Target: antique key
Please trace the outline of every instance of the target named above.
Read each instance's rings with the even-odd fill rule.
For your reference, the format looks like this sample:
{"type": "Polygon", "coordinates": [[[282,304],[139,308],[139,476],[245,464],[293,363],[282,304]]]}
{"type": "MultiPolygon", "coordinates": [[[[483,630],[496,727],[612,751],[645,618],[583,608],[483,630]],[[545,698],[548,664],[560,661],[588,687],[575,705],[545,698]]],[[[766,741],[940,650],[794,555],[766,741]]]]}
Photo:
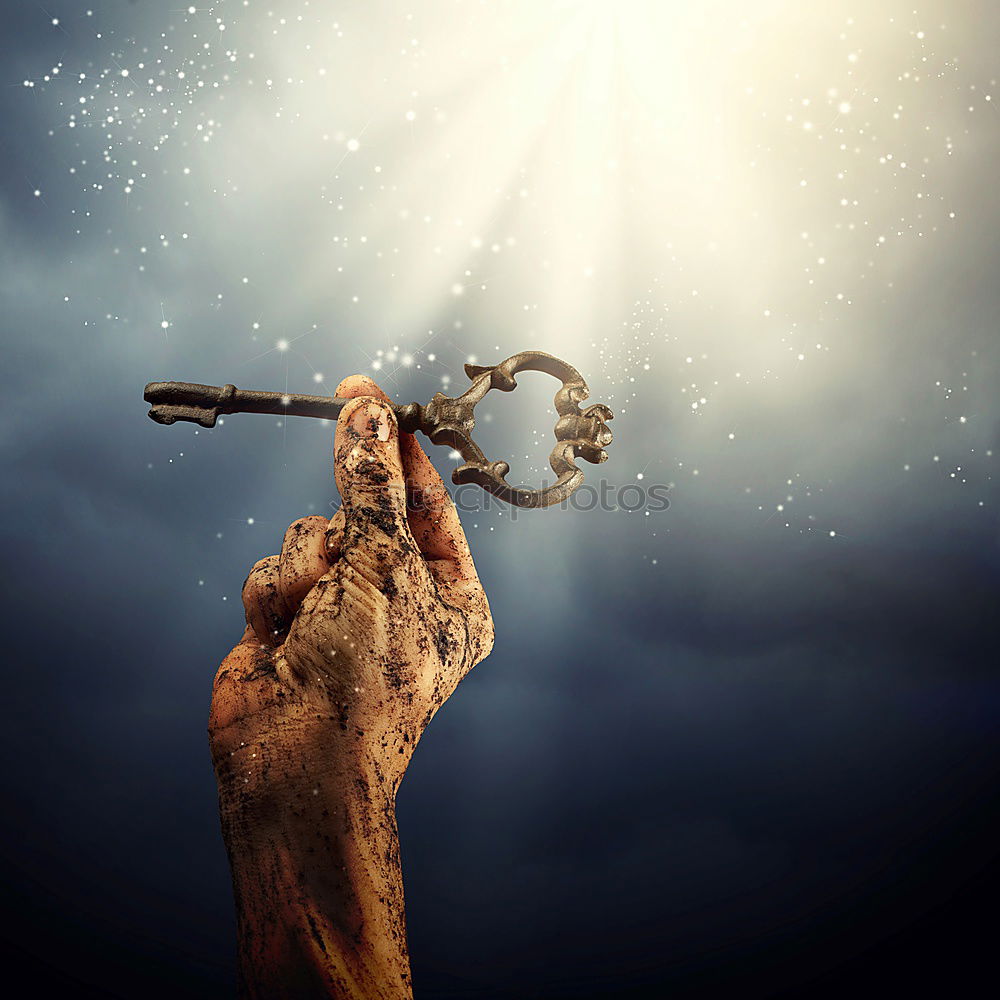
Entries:
{"type": "MultiPolygon", "coordinates": [[[[589,397],[589,389],[577,370],[562,360],[540,351],[523,351],[494,366],[464,365],[472,384],[460,397],[451,398],[437,392],[428,404],[392,405],[401,431],[422,432],[436,445],[447,445],[458,451],[465,461],[451,473],[454,484],[473,482],[505,502],[524,508],[546,507],[568,498],[583,482],[583,473],[573,461],[579,457],[595,464],[608,460],[605,448],[614,438],[606,423],[614,416],[608,407],[597,403],[582,411],[578,404],[589,397]],[[515,374],[522,371],[542,371],[563,382],[554,399],[558,419],[554,430],[557,442],[550,456],[550,465],[557,478],[554,484],[535,490],[512,486],[505,479],[510,467],[505,461],[490,461],[471,437],[475,423],[474,408],[492,388],[507,392],[516,388],[515,374]]],[[[237,389],[232,383],[221,387],[177,382],[154,382],[146,385],[143,399],[152,405],[148,416],[160,424],[171,424],[180,419],[213,428],[219,415],[248,412],[335,419],[349,400],[336,397],[285,394],[237,389]]]]}

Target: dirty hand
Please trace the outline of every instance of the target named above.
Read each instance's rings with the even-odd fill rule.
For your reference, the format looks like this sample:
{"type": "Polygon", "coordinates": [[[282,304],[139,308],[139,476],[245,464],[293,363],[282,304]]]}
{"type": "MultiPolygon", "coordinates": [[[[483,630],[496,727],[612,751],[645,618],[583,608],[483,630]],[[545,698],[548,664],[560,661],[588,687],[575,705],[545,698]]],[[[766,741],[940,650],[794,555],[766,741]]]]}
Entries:
{"type": "Polygon", "coordinates": [[[343,505],[334,518],[305,517],[288,528],[280,553],[257,562],[243,587],[247,629],[216,675],[209,731],[219,790],[221,819],[236,889],[242,995],[249,997],[407,997],[411,996],[394,810],[395,794],[415,746],[431,718],[469,670],[489,653],[493,640],[492,618],[455,508],[434,467],[412,435],[400,434],[387,398],[370,379],[356,375],[340,384],[335,395],[352,398],[338,419],[334,448],[335,474],[343,505]]]}

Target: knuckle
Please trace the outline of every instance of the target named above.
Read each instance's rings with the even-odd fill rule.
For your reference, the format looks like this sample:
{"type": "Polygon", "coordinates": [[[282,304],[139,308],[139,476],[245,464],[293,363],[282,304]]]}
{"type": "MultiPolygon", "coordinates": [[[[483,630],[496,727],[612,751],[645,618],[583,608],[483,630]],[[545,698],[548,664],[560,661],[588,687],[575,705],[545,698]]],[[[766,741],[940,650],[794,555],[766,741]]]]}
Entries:
{"type": "Polygon", "coordinates": [[[295,541],[299,539],[303,536],[307,536],[321,526],[326,527],[328,523],[326,519],[318,515],[310,515],[294,520],[286,530],[285,537],[286,541],[295,541]]]}
{"type": "Polygon", "coordinates": [[[254,564],[244,582],[241,591],[245,602],[253,597],[275,576],[277,556],[269,556],[259,560],[254,564]]]}

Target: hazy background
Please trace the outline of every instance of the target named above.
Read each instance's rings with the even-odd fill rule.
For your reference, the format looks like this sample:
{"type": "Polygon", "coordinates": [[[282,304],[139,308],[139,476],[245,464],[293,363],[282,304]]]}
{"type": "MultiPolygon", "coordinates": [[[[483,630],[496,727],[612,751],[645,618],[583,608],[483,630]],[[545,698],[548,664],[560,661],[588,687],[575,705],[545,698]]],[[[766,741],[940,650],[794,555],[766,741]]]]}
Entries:
{"type": "MultiPolygon", "coordinates": [[[[616,413],[611,457],[587,482],[671,484],[669,511],[468,511],[462,515],[496,617],[497,645],[430,726],[400,792],[399,816],[417,997],[829,996],[917,987],[968,996],[975,974],[991,974],[1000,820],[997,803],[998,392],[998,8],[994,3],[592,2],[221,2],[211,5],[21,0],[4,6],[0,230],[4,595],[3,860],[9,966],[85,997],[227,997],[234,987],[232,903],[205,734],[211,676],[242,628],[241,581],[296,516],[334,510],[329,426],[236,415],[213,431],[148,422],[140,393],[147,380],[176,379],[315,393],[366,370],[402,403],[463,389],[461,365],[538,347],[570,360],[616,413]]],[[[482,441],[528,482],[542,476],[551,438],[551,379],[527,374],[517,394],[491,401],[482,441]]]]}

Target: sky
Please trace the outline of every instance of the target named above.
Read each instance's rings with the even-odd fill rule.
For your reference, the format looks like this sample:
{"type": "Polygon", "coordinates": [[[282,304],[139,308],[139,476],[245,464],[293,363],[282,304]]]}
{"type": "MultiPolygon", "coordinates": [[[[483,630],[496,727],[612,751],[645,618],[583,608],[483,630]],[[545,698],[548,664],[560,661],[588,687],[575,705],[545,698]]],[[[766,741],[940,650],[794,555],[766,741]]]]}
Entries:
{"type": "MultiPolygon", "coordinates": [[[[413,759],[397,801],[416,997],[819,997],[913,984],[960,994],[987,967],[988,923],[998,879],[996,606],[1000,579],[998,197],[1000,8],[972,1],[848,3],[463,0],[173,4],[18,0],[5,6],[0,97],[0,332],[3,336],[0,521],[7,561],[2,860],[11,966],[82,996],[230,996],[235,978],[233,906],[205,731],[213,672],[243,629],[240,587],[251,564],[276,550],[292,519],[336,510],[329,424],[234,414],[212,430],[147,420],[143,384],[168,379],[328,394],[346,374],[367,372],[400,404],[463,391],[463,367],[538,348],[566,359],[615,413],[608,463],[582,468],[604,502],[520,512],[465,490],[462,517],[495,616],[497,643],[433,721],[413,759]],[[650,503],[652,486],[668,489],[669,507],[650,503]]],[[[485,400],[475,438],[528,486],[548,478],[556,383],[529,372],[514,393],[485,400]]],[[[446,476],[456,458],[438,447],[432,457],[446,476]]]]}

